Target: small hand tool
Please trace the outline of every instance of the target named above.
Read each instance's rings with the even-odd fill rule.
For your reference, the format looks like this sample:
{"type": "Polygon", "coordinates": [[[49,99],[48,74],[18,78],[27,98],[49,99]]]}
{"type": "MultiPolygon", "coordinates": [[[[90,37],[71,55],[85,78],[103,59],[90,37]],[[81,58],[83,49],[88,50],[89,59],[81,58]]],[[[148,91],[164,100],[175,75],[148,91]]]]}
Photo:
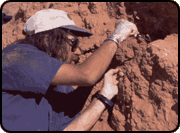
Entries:
{"type": "Polygon", "coordinates": [[[146,38],[139,34],[136,34],[135,37],[138,36],[136,37],[140,37],[150,42],[152,42],[152,41],[146,38]]]}

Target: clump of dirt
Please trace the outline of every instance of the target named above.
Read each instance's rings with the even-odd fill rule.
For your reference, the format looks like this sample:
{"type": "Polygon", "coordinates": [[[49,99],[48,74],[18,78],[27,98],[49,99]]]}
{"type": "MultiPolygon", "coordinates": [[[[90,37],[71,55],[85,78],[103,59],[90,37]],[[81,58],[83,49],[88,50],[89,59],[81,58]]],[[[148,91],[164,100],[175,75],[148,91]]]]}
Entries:
{"type": "MultiPolygon", "coordinates": [[[[144,130],[153,131],[169,131],[175,129],[178,124],[178,7],[172,2],[8,2],[3,7],[2,11],[8,15],[13,15],[12,21],[2,26],[2,49],[13,42],[18,39],[22,39],[25,37],[22,33],[23,27],[28,18],[38,11],[38,10],[50,8],[63,10],[69,13],[77,26],[90,31],[95,35],[88,37],[80,37],[80,49],[83,53],[80,56],[79,64],[87,59],[96,49],[100,47],[104,40],[113,33],[116,25],[122,19],[126,19],[136,24],[141,35],[153,41],[150,43],[141,38],[130,37],[121,43],[108,69],[119,67],[124,72],[125,76],[119,79],[119,92],[117,96],[114,100],[115,104],[111,112],[105,111],[91,130],[92,131],[140,131],[144,130]]],[[[83,110],[89,105],[92,95],[102,88],[103,80],[100,80],[93,88],[84,106],[83,110]]]]}

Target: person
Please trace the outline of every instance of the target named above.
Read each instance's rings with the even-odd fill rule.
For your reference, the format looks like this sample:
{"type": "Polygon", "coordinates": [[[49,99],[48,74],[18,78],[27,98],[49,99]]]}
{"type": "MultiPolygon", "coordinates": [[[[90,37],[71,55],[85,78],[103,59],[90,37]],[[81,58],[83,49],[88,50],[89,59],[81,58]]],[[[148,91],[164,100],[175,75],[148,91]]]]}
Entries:
{"type": "Polygon", "coordinates": [[[104,84],[102,88],[93,99],[92,101],[85,111],[81,113],[82,107],[79,106],[83,101],[81,97],[86,88],[85,86],[93,86],[103,75],[106,71],[121,41],[125,40],[130,35],[134,35],[137,33],[137,29],[136,25],[125,20],[119,22],[113,34],[104,41],[100,48],[99,48],[86,60],[82,64],[77,64],[81,52],[78,46],[78,36],[91,36],[92,33],[76,26],[74,22],[71,18],[68,13],[61,10],[51,9],[44,9],[37,12],[27,20],[22,31],[26,34],[26,38],[8,46],[2,50],[2,126],[9,131],[47,131],[90,130],[105,109],[113,106],[111,99],[118,93],[117,82],[118,84],[117,77],[118,69],[112,69],[107,72],[104,77],[104,84]],[[83,87],[80,90],[79,87],[83,87]]]}

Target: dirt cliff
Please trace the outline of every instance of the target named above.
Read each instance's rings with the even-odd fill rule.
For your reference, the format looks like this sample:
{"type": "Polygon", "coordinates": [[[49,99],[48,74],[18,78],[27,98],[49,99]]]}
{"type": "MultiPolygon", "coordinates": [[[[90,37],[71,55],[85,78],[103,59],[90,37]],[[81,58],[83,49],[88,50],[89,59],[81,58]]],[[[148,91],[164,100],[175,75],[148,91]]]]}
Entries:
{"type": "MultiPolygon", "coordinates": [[[[9,2],[4,5],[2,11],[8,15],[14,16],[10,22],[2,26],[2,49],[16,40],[25,38],[22,33],[23,27],[28,18],[38,11],[38,10],[50,8],[63,10],[69,13],[77,26],[91,31],[94,35],[90,37],[80,37],[80,49],[83,53],[80,57],[79,63],[81,63],[87,59],[96,49],[100,47],[104,40],[113,33],[116,25],[121,19],[126,19],[136,24],[141,35],[151,40],[151,43],[141,38],[130,37],[121,43],[121,45],[118,49],[109,68],[113,68],[120,67],[126,76],[119,79],[119,92],[117,96],[114,100],[115,104],[113,108],[110,112],[106,110],[91,130],[94,131],[140,131],[144,130],[151,131],[169,131],[175,129],[178,124],[178,9],[176,4],[172,2],[9,2]]],[[[88,106],[91,100],[91,96],[96,92],[101,89],[103,81],[101,79],[93,88],[84,106],[83,110],[88,106]]]]}

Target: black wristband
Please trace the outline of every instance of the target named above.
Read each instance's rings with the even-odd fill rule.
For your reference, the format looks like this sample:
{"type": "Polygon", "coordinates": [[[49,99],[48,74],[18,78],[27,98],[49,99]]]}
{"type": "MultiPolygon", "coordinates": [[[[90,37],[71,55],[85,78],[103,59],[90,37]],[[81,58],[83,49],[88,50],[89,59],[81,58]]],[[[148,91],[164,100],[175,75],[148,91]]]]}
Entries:
{"type": "Polygon", "coordinates": [[[97,93],[92,97],[95,97],[99,100],[104,103],[107,108],[112,108],[114,104],[111,100],[108,99],[104,96],[98,93],[97,93]]]}

